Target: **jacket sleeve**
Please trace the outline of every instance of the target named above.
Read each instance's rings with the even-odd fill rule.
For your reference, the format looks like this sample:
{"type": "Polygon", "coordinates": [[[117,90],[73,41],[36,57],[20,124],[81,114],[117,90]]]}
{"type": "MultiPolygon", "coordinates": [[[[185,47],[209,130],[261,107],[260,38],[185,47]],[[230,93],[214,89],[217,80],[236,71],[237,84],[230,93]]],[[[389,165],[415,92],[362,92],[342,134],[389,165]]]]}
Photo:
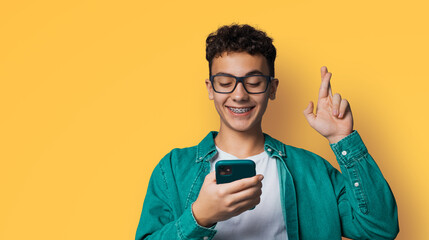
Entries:
{"type": "Polygon", "coordinates": [[[330,175],[336,194],[342,229],[342,236],[353,239],[394,239],[397,235],[399,231],[399,226],[396,201],[390,188],[377,165],[372,157],[368,152],[358,132],[355,129],[351,134],[334,144],[329,144],[336,157],[342,173],[331,166],[330,175]]]}
{"type": "Polygon", "coordinates": [[[199,225],[198,224],[193,216],[191,206],[190,206],[183,210],[181,215],[175,216],[178,210],[173,211],[173,201],[179,201],[178,199],[174,199],[173,196],[177,196],[177,194],[171,194],[171,189],[174,183],[172,179],[166,175],[164,163],[166,158],[170,158],[171,154],[170,153],[165,156],[155,168],[152,173],[147,190],[139,223],[137,228],[135,240],[150,239],[179,239],[183,240],[200,239],[212,239],[216,232],[213,228],[206,228],[199,225]]]}

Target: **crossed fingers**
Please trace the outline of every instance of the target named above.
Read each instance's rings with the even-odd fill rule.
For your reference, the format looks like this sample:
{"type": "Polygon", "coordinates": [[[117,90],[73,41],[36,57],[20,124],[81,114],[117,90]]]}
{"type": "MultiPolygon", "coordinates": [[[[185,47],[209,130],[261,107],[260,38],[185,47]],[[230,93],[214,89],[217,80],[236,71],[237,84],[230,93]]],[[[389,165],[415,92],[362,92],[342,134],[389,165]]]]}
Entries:
{"type": "Polygon", "coordinates": [[[322,80],[321,85],[319,91],[318,101],[322,100],[326,97],[331,107],[331,112],[333,116],[340,118],[342,118],[345,114],[349,105],[348,101],[346,99],[342,99],[340,94],[338,92],[334,95],[332,95],[332,91],[331,87],[330,80],[332,76],[332,73],[328,72],[327,68],[328,67],[324,66],[321,69],[321,76],[322,80]]]}

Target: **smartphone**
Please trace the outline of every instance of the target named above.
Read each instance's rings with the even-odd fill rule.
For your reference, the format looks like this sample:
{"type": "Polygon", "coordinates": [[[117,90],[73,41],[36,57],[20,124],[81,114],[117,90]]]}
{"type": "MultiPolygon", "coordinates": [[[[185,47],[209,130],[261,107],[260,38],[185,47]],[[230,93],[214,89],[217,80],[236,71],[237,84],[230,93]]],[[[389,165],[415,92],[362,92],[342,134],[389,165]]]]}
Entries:
{"type": "Polygon", "coordinates": [[[239,159],[237,160],[222,160],[218,161],[215,165],[216,175],[216,180],[217,184],[229,183],[240,179],[245,178],[252,177],[256,175],[255,162],[251,160],[243,159],[239,159]]]}

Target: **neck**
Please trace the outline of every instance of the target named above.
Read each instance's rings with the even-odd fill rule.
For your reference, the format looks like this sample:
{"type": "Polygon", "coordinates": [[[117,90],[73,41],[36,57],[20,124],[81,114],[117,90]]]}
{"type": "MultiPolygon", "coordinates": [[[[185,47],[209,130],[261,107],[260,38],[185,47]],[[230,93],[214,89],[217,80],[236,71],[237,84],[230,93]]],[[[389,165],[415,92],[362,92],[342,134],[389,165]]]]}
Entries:
{"type": "Polygon", "coordinates": [[[239,158],[245,158],[256,155],[264,151],[264,143],[265,141],[261,126],[243,132],[235,131],[229,128],[225,127],[221,126],[218,135],[214,138],[215,143],[221,150],[226,152],[239,158]]]}

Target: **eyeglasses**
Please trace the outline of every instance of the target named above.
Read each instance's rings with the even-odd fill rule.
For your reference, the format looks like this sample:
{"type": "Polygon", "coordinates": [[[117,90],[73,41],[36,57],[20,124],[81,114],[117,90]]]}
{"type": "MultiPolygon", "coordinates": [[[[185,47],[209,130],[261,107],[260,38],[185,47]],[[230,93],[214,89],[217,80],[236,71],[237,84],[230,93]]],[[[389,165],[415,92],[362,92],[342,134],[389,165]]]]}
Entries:
{"type": "Polygon", "coordinates": [[[263,75],[252,75],[241,77],[237,77],[232,75],[226,74],[217,74],[209,77],[212,84],[214,91],[218,93],[224,93],[222,94],[232,93],[235,89],[239,82],[241,82],[243,86],[247,93],[252,94],[258,94],[266,92],[268,88],[270,82],[274,77],[263,75]]]}

